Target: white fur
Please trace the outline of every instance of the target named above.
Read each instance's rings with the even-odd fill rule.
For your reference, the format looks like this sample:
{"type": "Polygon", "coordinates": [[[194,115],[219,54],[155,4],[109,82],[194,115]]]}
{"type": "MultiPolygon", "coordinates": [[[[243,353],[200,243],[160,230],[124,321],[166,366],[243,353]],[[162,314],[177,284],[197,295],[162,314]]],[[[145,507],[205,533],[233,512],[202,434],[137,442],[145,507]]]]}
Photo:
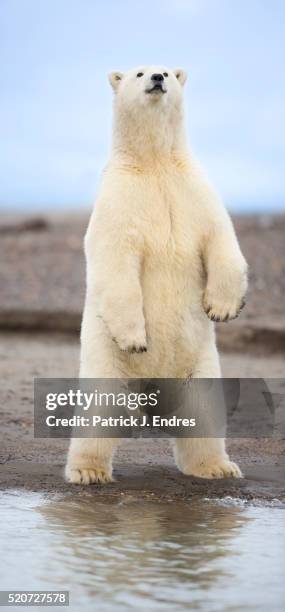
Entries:
{"type": "MultiPolygon", "coordinates": [[[[85,246],[87,262],[87,288],[81,335],[81,377],[209,377],[220,377],[220,367],[215,341],[214,323],[208,318],[234,318],[237,314],[247,287],[247,266],[239,247],[231,221],[223,205],[208,183],[186,146],[182,101],[186,73],[182,70],[172,71],[162,66],[138,67],[126,73],[112,73],[109,78],[115,92],[113,142],[111,158],[104,172],[101,187],[86,235],[85,246]],[[169,73],[165,79],[166,93],[145,93],[151,86],[151,76],[153,72],[169,73]],[[148,352],[131,352],[146,348],[148,352]]],[[[174,453],[178,467],[184,473],[208,478],[241,475],[239,468],[229,460],[223,439],[181,439],[176,441],[174,453]]],[[[66,475],[71,482],[105,482],[112,479],[112,453],[118,441],[103,438],[90,440],[73,439],[69,451],[66,475]]]]}

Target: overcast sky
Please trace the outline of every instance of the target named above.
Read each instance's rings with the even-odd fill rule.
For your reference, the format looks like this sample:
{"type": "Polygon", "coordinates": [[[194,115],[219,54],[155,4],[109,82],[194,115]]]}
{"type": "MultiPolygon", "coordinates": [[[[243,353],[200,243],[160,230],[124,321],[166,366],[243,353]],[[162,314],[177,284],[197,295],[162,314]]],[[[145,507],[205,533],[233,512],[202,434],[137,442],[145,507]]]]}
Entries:
{"type": "Polygon", "coordinates": [[[112,70],[124,70],[140,64],[164,64],[170,67],[184,67],[188,72],[185,100],[188,137],[194,151],[206,169],[210,178],[231,210],[285,210],[285,92],[284,75],[285,41],[284,28],[285,0],[0,0],[0,205],[5,208],[86,207],[92,204],[102,169],[106,161],[110,144],[112,92],[107,80],[107,73],[112,70]]]}

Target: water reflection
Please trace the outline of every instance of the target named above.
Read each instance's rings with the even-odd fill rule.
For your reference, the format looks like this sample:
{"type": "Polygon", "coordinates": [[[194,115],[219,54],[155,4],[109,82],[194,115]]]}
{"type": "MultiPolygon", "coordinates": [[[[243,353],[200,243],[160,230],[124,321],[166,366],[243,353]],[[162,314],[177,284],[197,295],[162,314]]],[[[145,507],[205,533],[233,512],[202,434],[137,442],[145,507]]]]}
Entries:
{"type": "Polygon", "coordinates": [[[205,592],[218,582],[224,583],[230,571],[221,560],[229,555],[229,543],[248,520],[239,507],[219,508],[201,502],[191,503],[176,502],[168,503],[127,501],[107,505],[89,498],[82,500],[63,500],[51,503],[40,508],[50,530],[56,535],[51,553],[61,568],[60,583],[74,579],[70,587],[74,598],[80,600],[89,598],[102,603],[143,606],[151,602],[164,606],[178,604],[187,606],[190,601],[203,605],[205,592]]]}
{"type": "Polygon", "coordinates": [[[1,545],[0,572],[2,589],[57,590],[70,590],[70,611],[77,612],[81,607],[84,611],[117,612],[136,609],[140,611],[175,611],[190,609],[206,612],[230,612],[242,610],[273,611],[284,610],[285,595],[284,566],[284,508],[274,502],[271,507],[248,505],[231,498],[222,500],[158,501],[139,501],[128,495],[121,495],[121,501],[96,498],[96,488],[86,491],[77,491],[63,498],[52,499],[22,491],[0,494],[0,539],[1,545]]]}

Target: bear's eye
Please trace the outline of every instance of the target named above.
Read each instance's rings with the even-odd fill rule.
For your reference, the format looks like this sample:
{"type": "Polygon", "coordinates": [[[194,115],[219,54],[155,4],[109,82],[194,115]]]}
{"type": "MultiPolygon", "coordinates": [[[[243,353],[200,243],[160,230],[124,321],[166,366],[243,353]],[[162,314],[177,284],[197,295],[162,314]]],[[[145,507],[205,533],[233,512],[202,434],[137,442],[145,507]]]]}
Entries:
{"type": "Polygon", "coordinates": [[[164,77],[168,77],[168,73],[166,72],[164,72],[163,75],[164,77]]]}
{"type": "Polygon", "coordinates": [[[137,75],[137,77],[142,77],[143,76],[143,72],[138,72],[137,75]]]}

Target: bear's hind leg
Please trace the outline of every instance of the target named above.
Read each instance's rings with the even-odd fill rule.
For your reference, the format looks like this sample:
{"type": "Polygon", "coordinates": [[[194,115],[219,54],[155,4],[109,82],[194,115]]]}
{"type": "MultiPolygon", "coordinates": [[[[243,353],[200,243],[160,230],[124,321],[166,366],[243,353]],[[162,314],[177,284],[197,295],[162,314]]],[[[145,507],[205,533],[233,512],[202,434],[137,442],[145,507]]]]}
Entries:
{"type": "MultiPolygon", "coordinates": [[[[65,471],[66,480],[71,483],[87,485],[95,483],[107,483],[112,481],[112,462],[114,452],[120,441],[118,438],[91,437],[87,438],[71,438],[65,471]]],[[[81,356],[80,379],[93,379],[96,387],[96,379],[120,379],[123,375],[118,361],[117,350],[111,338],[103,333],[104,327],[100,320],[94,320],[93,313],[85,309],[82,326],[81,345],[81,356]]]]}
{"type": "Polygon", "coordinates": [[[113,438],[91,438],[87,439],[73,438],[71,441],[65,471],[66,480],[74,484],[81,484],[86,485],[96,483],[104,484],[112,481],[112,459],[114,451],[120,440],[113,438]]]}
{"type": "Polygon", "coordinates": [[[225,449],[224,439],[220,438],[181,438],[175,440],[174,454],[177,466],[183,474],[208,479],[213,479],[230,477],[241,478],[242,474],[237,464],[231,461],[225,449]]]}
{"type": "MultiPolygon", "coordinates": [[[[196,438],[177,438],[174,443],[174,455],[177,466],[182,473],[208,479],[231,477],[242,477],[242,474],[237,464],[231,461],[226,451],[224,438],[217,437],[196,438]]],[[[212,345],[200,356],[193,373],[193,378],[220,378],[221,374],[218,354],[215,345],[212,345]]],[[[209,414],[204,420],[204,424],[207,428],[207,421],[209,421],[209,437],[211,434],[211,410],[209,405],[209,414]]]]}

